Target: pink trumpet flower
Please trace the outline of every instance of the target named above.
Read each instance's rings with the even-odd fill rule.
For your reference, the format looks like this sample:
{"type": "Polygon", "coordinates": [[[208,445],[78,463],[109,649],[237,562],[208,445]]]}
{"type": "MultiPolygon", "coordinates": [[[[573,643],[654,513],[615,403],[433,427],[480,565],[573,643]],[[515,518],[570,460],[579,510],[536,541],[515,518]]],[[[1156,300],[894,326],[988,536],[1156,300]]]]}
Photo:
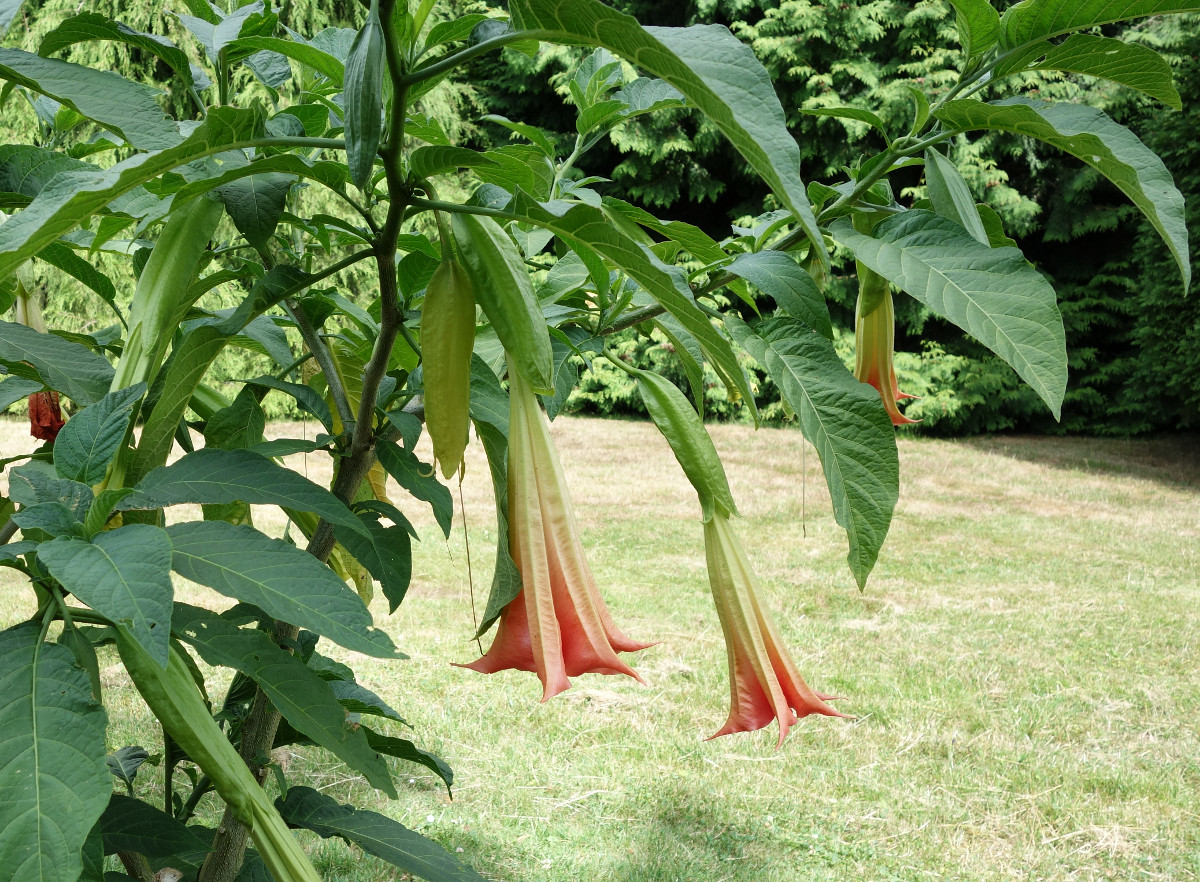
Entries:
{"type": "Polygon", "coordinates": [[[777,627],[758,597],[757,579],[725,513],[719,510],[704,527],[706,554],[710,583],[726,643],[731,693],[731,710],[725,725],[707,740],[738,732],[759,730],[776,718],[779,725],[778,747],[782,745],[791,727],[802,717],[813,714],[843,717],[847,716],[824,703],[833,698],[813,691],[802,678],[784,644],[777,627]]]}
{"type": "Polygon", "coordinates": [[[482,673],[513,669],[536,672],[543,685],[543,702],[570,687],[568,678],[586,673],[626,674],[644,683],[639,675],[617,657],[617,652],[638,651],[654,644],[633,641],[616,628],[601,597],[583,553],[561,465],[535,393],[510,362],[510,421],[508,467],[509,550],[522,578],[522,590],[502,612],[492,646],[479,660],[463,666],[482,673]]]}
{"type": "Polygon", "coordinates": [[[898,409],[897,400],[916,398],[899,390],[893,361],[894,339],[894,308],[890,291],[885,290],[878,305],[864,316],[861,312],[863,300],[859,300],[859,309],[856,313],[855,362],[855,376],[859,381],[870,384],[877,389],[894,426],[910,424],[918,422],[903,415],[898,409]]]}

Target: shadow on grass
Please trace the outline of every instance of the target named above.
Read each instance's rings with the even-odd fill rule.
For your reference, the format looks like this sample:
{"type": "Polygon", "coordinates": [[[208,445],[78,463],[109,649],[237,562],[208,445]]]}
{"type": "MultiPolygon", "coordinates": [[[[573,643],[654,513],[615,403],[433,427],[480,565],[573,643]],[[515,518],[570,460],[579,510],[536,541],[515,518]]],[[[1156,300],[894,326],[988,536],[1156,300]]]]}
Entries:
{"type": "Polygon", "coordinates": [[[1083,437],[1001,435],[963,439],[959,442],[982,453],[1002,456],[1059,469],[1113,475],[1121,475],[1158,482],[1179,489],[1200,489],[1200,433],[1180,433],[1149,439],[1132,440],[1083,437]]]}
{"type": "Polygon", "coordinates": [[[775,818],[765,815],[746,822],[744,805],[725,806],[714,793],[706,800],[703,793],[679,788],[670,788],[626,802],[625,813],[638,816],[637,834],[621,844],[626,856],[612,855],[611,882],[675,882],[679,880],[721,880],[725,882],[762,882],[825,877],[822,870],[836,866],[843,869],[872,862],[875,855],[869,843],[848,841],[830,828],[828,819],[819,817],[778,819],[789,832],[779,830],[775,818]]]}

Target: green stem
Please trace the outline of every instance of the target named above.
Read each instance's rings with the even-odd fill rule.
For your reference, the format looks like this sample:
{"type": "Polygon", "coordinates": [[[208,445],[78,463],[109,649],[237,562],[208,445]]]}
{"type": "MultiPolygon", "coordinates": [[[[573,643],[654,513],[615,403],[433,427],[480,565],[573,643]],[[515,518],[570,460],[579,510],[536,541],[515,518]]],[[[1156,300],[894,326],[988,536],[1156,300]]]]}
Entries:
{"type": "Polygon", "coordinates": [[[512,43],[532,39],[527,32],[514,32],[489,39],[446,56],[439,60],[402,76],[401,82],[406,88],[431,78],[436,77],[456,67],[491,51],[512,43]]]}

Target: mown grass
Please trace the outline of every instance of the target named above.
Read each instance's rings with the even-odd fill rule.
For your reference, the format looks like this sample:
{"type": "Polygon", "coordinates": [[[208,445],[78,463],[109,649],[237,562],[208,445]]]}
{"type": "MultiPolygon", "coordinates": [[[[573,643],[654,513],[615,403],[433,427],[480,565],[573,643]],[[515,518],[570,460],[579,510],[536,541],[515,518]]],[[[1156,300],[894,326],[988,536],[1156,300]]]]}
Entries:
{"type": "MultiPolygon", "coordinates": [[[[401,504],[421,531],[409,597],[394,617],[377,601],[376,616],[411,659],[396,664],[353,658],[361,679],[406,715],[418,743],[441,754],[456,770],[454,799],[421,769],[396,766],[402,798],[390,803],[315,750],[282,757],[290,772],[341,799],[386,813],[436,839],[492,879],[630,882],[823,880],[1192,879],[1200,878],[1200,664],[1200,448],[1193,439],[1153,442],[1026,438],[901,442],[902,494],[887,544],[865,592],[857,591],[844,564],[845,538],[832,520],[816,457],[795,431],[713,426],[741,511],[738,528],[799,665],[812,686],[838,696],[852,720],[807,718],[778,752],[775,729],[705,742],[729,710],[724,648],[707,589],[697,505],[664,443],[644,424],[561,418],[554,425],[591,563],[618,624],[632,636],[663,641],[632,660],[649,685],[591,674],[545,705],[534,675],[508,672],[486,677],[449,666],[477,657],[461,520],[446,543],[426,510],[410,500],[401,504]]],[[[486,600],[494,520],[486,465],[473,444],[463,487],[478,610],[486,600]]],[[[155,749],[144,710],[113,658],[105,658],[114,748],[134,741],[155,749]]],[[[311,842],[317,864],[330,880],[388,880],[404,876],[337,843],[311,842]]],[[[11,623],[29,606],[27,594],[9,577],[0,618],[11,623]]],[[[4,455],[25,445],[19,423],[4,424],[4,455]]],[[[181,597],[220,606],[221,598],[182,585],[181,597]]],[[[329,474],[323,462],[294,462],[319,481],[329,474]]],[[[266,530],[283,529],[276,512],[255,514],[266,530]]]]}

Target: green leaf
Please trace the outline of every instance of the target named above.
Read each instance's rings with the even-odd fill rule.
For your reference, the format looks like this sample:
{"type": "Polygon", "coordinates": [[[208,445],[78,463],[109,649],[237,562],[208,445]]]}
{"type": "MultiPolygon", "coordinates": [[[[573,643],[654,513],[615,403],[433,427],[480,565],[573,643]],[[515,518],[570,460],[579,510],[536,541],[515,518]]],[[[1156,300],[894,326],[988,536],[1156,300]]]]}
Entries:
{"type": "Polygon", "coordinates": [[[63,536],[39,547],[38,558],[61,584],[88,606],[117,623],[127,622],[132,634],[151,657],[165,668],[169,649],[171,609],[173,590],[170,575],[172,560],[171,542],[163,528],[144,524],[130,524],[114,530],[97,534],[91,543],[63,536]]]}
{"type": "Polygon", "coordinates": [[[15,17],[24,0],[0,0],[0,37],[4,36],[11,22],[15,17]]]}
{"type": "Polygon", "coordinates": [[[361,191],[369,188],[380,138],[383,107],[384,40],[377,0],[372,0],[368,19],[356,36],[346,61],[344,90],[346,151],[352,180],[361,191]]]}
{"type": "Polygon", "coordinates": [[[138,383],[133,386],[113,392],[74,415],[61,430],[54,444],[54,466],[59,477],[94,485],[103,477],[114,455],[124,440],[133,414],[146,390],[146,383],[138,383]]]}
{"type": "Polygon", "coordinates": [[[81,851],[94,825],[100,817],[113,789],[105,761],[106,713],[94,699],[87,674],[75,666],[73,654],[66,647],[41,641],[39,625],[26,623],[0,633],[0,733],[0,777],[4,782],[4,797],[0,801],[0,864],[5,879],[39,882],[62,882],[77,879],[83,870],[81,851]]]}
{"type": "Polygon", "coordinates": [[[828,116],[843,119],[849,119],[865,123],[874,128],[890,143],[885,124],[881,118],[873,112],[865,109],[852,107],[842,107],[815,107],[801,108],[802,113],[815,116],[828,116]]]}
{"type": "Polygon", "coordinates": [[[986,0],[948,0],[956,13],[956,26],[966,59],[968,67],[996,44],[1000,36],[1000,15],[986,0]]]}
{"type": "Polygon", "coordinates": [[[430,752],[418,748],[409,740],[383,735],[363,726],[370,748],[384,754],[425,766],[441,778],[446,785],[449,793],[453,782],[453,771],[441,758],[430,752]]]}
{"type": "Polygon", "coordinates": [[[833,339],[832,323],[824,295],[810,275],[789,255],[781,251],[768,250],[739,255],[725,269],[729,272],[746,279],[775,300],[776,304],[788,314],[803,321],[828,338],[833,339]]]}
{"type": "Polygon", "coordinates": [[[925,151],[925,173],[929,198],[936,213],[953,221],[964,228],[979,242],[988,243],[988,236],[976,208],[976,202],[967,184],[953,163],[932,147],[925,151]]]}
{"type": "Polygon", "coordinates": [[[513,22],[533,39],[600,46],[619,54],[638,67],[669,83],[693,103],[717,126],[796,218],[825,261],[825,247],[800,176],[800,150],[786,126],[784,114],[768,74],[750,49],[721,25],[700,25],[687,28],[643,28],[636,20],[595,0],[515,0],[510,5],[513,22]]]}
{"type": "Polygon", "coordinates": [[[261,630],[240,628],[211,611],[183,604],[176,604],[175,630],[181,640],[193,646],[206,663],[228,667],[241,672],[255,681],[292,727],[366,777],[373,786],[396,799],[396,792],[385,762],[368,744],[365,733],[348,722],[345,711],[331,685],[294,655],[281,649],[261,630]]]}
{"type": "Polygon", "coordinates": [[[54,476],[53,467],[44,462],[33,462],[10,470],[9,477],[9,494],[13,501],[27,507],[46,502],[62,502],[74,518],[82,520],[93,500],[93,491],[89,486],[73,481],[61,479],[54,476]]]}
{"type": "Polygon", "coordinates": [[[323,838],[339,837],[400,868],[432,882],[483,882],[483,878],[448,853],[439,845],[381,814],[339,804],[330,797],[308,787],[290,787],[285,798],[276,800],[276,807],[289,825],[313,831],[323,838]]]}
{"type": "Polygon", "coordinates": [[[148,154],[136,154],[106,169],[83,170],[59,174],[45,186],[30,205],[0,226],[0,279],[26,260],[114,200],[171,169],[207,155],[219,152],[237,142],[262,134],[263,118],[261,109],[239,109],[231,107],[211,108],[203,123],[185,140],[172,148],[148,154]]]}
{"type": "Polygon", "coordinates": [[[863,264],[967,332],[1009,363],[1046,403],[1057,419],[1068,379],[1064,329],[1052,287],[1017,249],[993,248],[976,240],[957,223],[928,211],[911,210],[882,222],[870,237],[855,230],[848,220],[837,221],[830,229],[837,240],[849,248],[863,264]]]}
{"type": "Polygon", "coordinates": [[[216,193],[224,204],[233,223],[251,245],[257,248],[266,248],[285,210],[287,198],[296,179],[293,175],[268,172],[242,177],[216,188],[216,193]]]}
{"type": "Polygon", "coordinates": [[[111,774],[125,785],[131,793],[139,769],[149,758],[149,754],[142,746],[126,746],[106,755],[106,763],[111,774]]]}
{"type": "Polygon", "coordinates": [[[138,483],[134,492],[119,505],[120,510],[155,509],[178,504],[219,504],[243,502],[253,505],[274,505],[313,512],[333,524],[346,526],[365,535],[365,529],[354,514],[330,492],[300,475],[248,450],[222,450],[205,448],[186,455],[174,463],[154,470],[138,483]]]}
{"type": "Polygon", "coordinates": [[[185,52],[177,47],[167,38],[135,30],[121,22],[93,12],[85,12],[67,19],[43,37],[37,53],[42,56],[49,56],[82,42],[97,41],[119,42],[155,56],[167,64],[182,78],[184,83],[190,87],[193,83],[189,60],[185,52]]]}
{"type": "Polygon", "coordinates": [[[90,538],[103,530],[118,503],[132,492],[132,488],[123,487],[105,489],[98,493],[87,513],[84,524],[84,538],[90,538]]]}
{"type": "Polygon", "coordinates": [[[389,613],[394,613],[406,595],[411,580],[412,562],[410,537],[406,528],[400,524],[390,527],[384,527],[377,518],[368,512],[359,515],[370,536],[369,540],[360,534],[344,528],[335,528],[335,537],[360,564],[365,567],[374,579],[380,583],[381,589],[389,604],[389,613]]]}
{"type": "Polygon", "coordinates": [[[1195,0],[1076,0],[1072,3],[1061,0],[1025,0],[1008,8],[1000,19],[1000,48],[1006,51],[1035,41],[1094,26],[1154,15],[1200,11],[1200,3],[1195,0]]]}
{"type": "Polygon", "coordinates": [[[53,243],[45,248],[39,253],[39,257],[75,278],[93,291],[111,307],[118,320],[125,325],[125,318],[117,306],[115,286],[109,277],[68,247],[59,243],[53,243]]]}
{"type": "Polygon", "coordinates": [[[243,387],[234,400],[228,407],[220,409],[208,419],[204,428],[206,446],[227,449],[251,448],[262,442],[266,419],[265,414],[251,388],[243,387]]]}
{"type": "Polygon", "coordinates": [[[482,21],[489,20],[489,16],[481,13],[470,13],[454,19],[437,23],[429,31],[425,41],[426,49],[446,43],[467,40],[477,25],[482,21]]]}
{"type": "MultiPolygon", "coordinates": [[[[46,387],[57,391],[79,404],[90,405],[104,397],[108,392],[113,376],[113,369],[106,359],[81,344],[65,340],[55,335],[42,333],[23,325],[0,320],[0,362],[16,373],[21,362],[26,363],[46,387]]],[[[0,236],[4,228],[0,226],[0,236]]]]}
{"type": "Polygon", "coordinates": [[[56,59],[45,58],[14,48],[0,48],[0,78],[48,96],[126,139],[134,147],[144,150],[161,150],[179,145],[181,137],[175,123],[164,115],[156,100],[157,90],[131,81],[114,72],[96,69],[56,59]]]}
{"type": "Polygon", "coordinates": [[[339,87],[343,85],[345,66],[342,60],[314,45],[267,36],[244,36],[227,44],[226,50],[230,58],[240,58],[261,51],[267,51],[279,54],[299,62],[323,75],[339,87]]]}
{"type": "Polygon", "coordinates": [[[415,148],[409,156],[410,171],[418,177],[425,178],[463,168],[477,168],[497,165],[496,161],[481,153],[464,147],[432,145],[415,148]]]}
{"type": "Polygon", "coordinates": [[[4,411],[16,402],[44,389],[43,383],[39,380],[31,380],[16,376],[11,376],[0,382],[0,411],[4,411]]]}
{"type": "Polygon", "coordinates": [[[291,397],[300,409],[316,418],[328,432],[333,432],[333,421],[332,414],[324,398],[311,387],[305,384],[290,383],[268,375],[264,375],[246,381],[247,385],[280,391],[291,397]]]}
{"type": "Polygon", "coordinates": [[[836,522],[846,530],[849,543],[848,564],[860,588],[864,587],[885,538],[898,497],[899,467],[894,430],[875,389],[854,379],[840,359],[830,341],[794,319],[780,316],[765,321],[752,331],[735,317],[728,320],[736,339],[760,363],[780,389],[786,401],[798,415],[801,431],[817,450],[830,493],[836,522]]]}
{"type": "Polygon", "coordinates": [[[435,478],[433,468],[417,459],[414,454],[390,441],[380,441],[376,446],[376,453],[382,466],[397,482],[404,489],[417,499],[428,502],[443,533],[449,538],[453,513],[453,501],[449,489],[435,478]]]}
{"type": "Polygon", "coordinates": [[[526,194],[520,193],[508,209],[570,241],[578,243],[616,265],[650,294],[697,339],[714,370],[741,396],[753,417],[757,420],[757,412],[749,383],[727,340],[713,325],[709,317],[697,306],[682,270],[665,264],[647,247],[631,239],[616,229],[602,210],[586,205],[557,202],[544,204],[533,202],[526,194]]]}
{"type": "Polygon", "coordinates": [[[352,713],[383,717],[402,724],[408,724],[397,712],[372,691],[353,681],[335,680],[327,682],[338,701],[344,708],[352,713]]]}
{"type": "Polygon", "coordinates": [[[201,861],[210,848],[209,844],[180,821],[139,799],[114,793],[101,818],[105,854],[114,854],[120,851],[140,853],[152,860],[181,856],[193,858],[193,863],[201,861]]]}
{"type": "Polygon", "coordinates": [[[403,657],[396,652],[386,634],[373,628],[371,614],[358,596],[325,565],[296,546],[266,536],[252,528],[220,521],[177,523],[167,529],[174,548],[172,568],[183,577],[209,587],[226,596],[257,605],[273,617],[313,631],[349,649],[380,658],[403,657]]]}
{"type": "Polygon", "coordinates": [[[1173,72],[1168,62],[1159,53],[1144,45],[1126,43],[1120,40],[1091,34],[1073,34],[1061,44],[1050,47],[1041,61],[1030,66],[1030,70],[1058,70],[1098,77],[1122,84],[1142,92],[1177,110],[1183,109],[1181,99],[1173,81],[1173,72]]]}
{"type": "Polygon", "coordinates": [[[1005,233],[1002,220],[997,212],[989,206],[983,203],[976,203],[976,210],[987,233],[988,243],[991,247],[997,248],[1004,247],[1018,247],[1016,242],[1005,233]]]}

